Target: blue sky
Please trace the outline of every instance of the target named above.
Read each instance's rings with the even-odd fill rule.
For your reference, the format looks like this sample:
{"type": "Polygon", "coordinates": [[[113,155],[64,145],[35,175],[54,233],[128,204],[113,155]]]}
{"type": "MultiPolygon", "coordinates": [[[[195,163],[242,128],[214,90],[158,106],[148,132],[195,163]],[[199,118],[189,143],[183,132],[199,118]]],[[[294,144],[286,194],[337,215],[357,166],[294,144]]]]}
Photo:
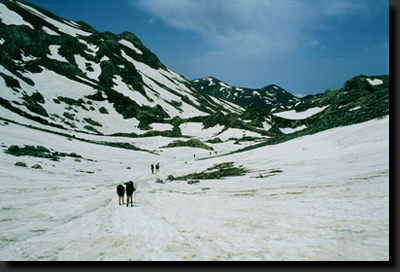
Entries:
{"type": "Polygon", "coordinates": [[[270,84],[275,84],[298,96],[323,92],[327,89],[340,88],[346,80],[361,74],[372,76],[389,73],[389,0],[383,0],[141,0],[28,0],[32,3],[42,7],[62,17],[73,20],[83,20],[101,32],[108,31],[118,34],[124,31],[133,32],[167,67],[190,79],[213,76],[231,85],[241,87],[260,88],[270,84]]]}

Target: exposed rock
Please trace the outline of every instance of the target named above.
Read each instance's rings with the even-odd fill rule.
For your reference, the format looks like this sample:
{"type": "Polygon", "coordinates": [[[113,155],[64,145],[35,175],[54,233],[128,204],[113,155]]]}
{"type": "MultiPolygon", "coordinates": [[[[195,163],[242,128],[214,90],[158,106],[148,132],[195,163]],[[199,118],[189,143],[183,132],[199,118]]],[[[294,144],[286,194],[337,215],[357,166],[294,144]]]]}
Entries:
{"type": "Polygon", "coordinates": [[[16,166],[27,167],[26,163],[19,161],[15,163],[16,166]]]}
{"type": "Polygon", "coordinates": [[[213,148],[205,144],[199,140],[197,139],[191,139],[187,141],[177,140],[171,143],[166,146],[162,147],[163,148],[182,147],[189,147],[200,148],[208,150],[214,150],[213,148]]]}
{"type": "Polygon", "coordinates": [[[156,183],[162,183],[163,184],[164,183],[163,180],[162,180],[158,178],[157,177],[156,183]]]}
{"type": "Polygon", "coordinates": [[[167,180],[170,181],[174,180],[174,176],[172,175],[168,175],[168,176],[167,180]]]}

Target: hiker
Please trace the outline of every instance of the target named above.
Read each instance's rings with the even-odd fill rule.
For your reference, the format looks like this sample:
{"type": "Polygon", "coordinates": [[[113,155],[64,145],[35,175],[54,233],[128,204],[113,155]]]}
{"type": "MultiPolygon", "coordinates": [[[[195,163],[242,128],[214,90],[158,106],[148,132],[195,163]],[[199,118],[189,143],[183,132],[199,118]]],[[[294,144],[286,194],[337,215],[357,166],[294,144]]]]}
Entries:
{"type": "Polygon", "coordinates": [[[119,196],[119,205],[121,205],[125,204],[124,202],[124,198],[125,188],[122,184],[118,184],[116,188],[118,196],[119,196]]]}
{"type": "Polygon", "coordinates": [[[155,165],[151,164],[151,171],[153,175],[154,173],[154,166],[155,165]]]}
{"type": "Polygon", "coordinates": [[[159,165],[158,162],[155,166],[156,172],[159,172],[159,165]]]}
{"type": "Polygon", "coordinates": [[[133,181],[128,181],[130,182],[126,183],[126,192],[127,198],[127,202],[126,204],[128,208],[129,204],[130,203],[132,208],[133,205],[132,196],[134,192],[137,189],[135,189],[133,181]]]}

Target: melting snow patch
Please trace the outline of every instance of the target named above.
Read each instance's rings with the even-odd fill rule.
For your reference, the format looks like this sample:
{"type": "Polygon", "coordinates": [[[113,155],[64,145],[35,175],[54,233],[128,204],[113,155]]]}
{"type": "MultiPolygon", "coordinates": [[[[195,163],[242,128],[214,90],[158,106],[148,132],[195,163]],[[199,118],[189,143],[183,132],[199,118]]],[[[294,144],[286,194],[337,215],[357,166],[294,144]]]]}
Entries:
{"type": "Polygon", "coordinates": [[[42,27],[43,31],[45,31],[47,34],[52,35],[58,35],[59,37],[59,34],[51,29],[45,26],[42,27]]]}
{"type": "Polygon", "coordinates": [[[326,109],[329,105],[322,107],[321,108],[317,107],[306,110],[308,111],[302,112],[297,112],[294,110],[282,112],[274,114],[276,116],[287,119],[294,120],[298,120],[305,119],[318,113],[321,112],[326,109]]]}
{"type": "Polygon", "coordinates": [[[87,43],[85,40],[79,39],[78,40],[79,42],[86,45],[87,47],[90,51],[85,50],[85,52],[94,56],[96,56],[96,54],[99,48],[98,47],[98,46],[91,44],[87,43]]]}
{"type": "Polygon", "coordinates": [[[268,130],[272,127],[270,124],[265,121],[263,123],[263,129],[267,131],[268,130]]]}
{"type": "Polygon", "coordinates": [[[31,25],[31,24],[27,22],[17,13],[8,9],[4,4],[0,4],[0,12],[1,20],[4,24],[9,25],[26,25],[33,29],[35,28],[31,25]]]}
{"type": "Polygon", "coordinates": [[[173,128],[174,127],[170,124],[158,123],[152,123],[150,126],[154,129],[152,130],[159,131],[163,131],[172,130],[173,128]]]}
{"type": "Polygon", "coordinates": [[[213,79],[211,78],[206,78],[207,81],[208,79],[209,83],[210,81],[209,86],[216,85],[213,81],[213,79]]]}
{"type": "Polygon", "coordinates": [[[104,55],[100,61],[101,62],[110,60],[109,57],[105,56],[104,55]]]}
{"type": "Polygon", "coordinates": [[[220,82],[220,85],[226,88],[230,88],[232,87],[222,82],[220,82]]]}
{"type": "Polygon", "coordinates": [[[143,54],[143,52],[137,48],[130,42],[126,40],[123,39],[118,42],[123,45],[128,47],[129,48],[133,50],[137,53],[139,54],[143,54]]]}
{"type": "Polygon", "coordinates": [[[304,125],[303,125],[295,128],[283,128],[279,129],[285,134],[288,134],[298,131],[308,128],[304,125]]]}
{"type": "Polygon", "coordinates": [[[376,86],[374,85],[379,85],[383,84],[383,81],[379,79],[376,79],[372,80],[368,78],[367,79],[367,80],[371,85],[376,86]]]}
{"type": "Polygon", "coordinates": [[[352,111],[360,109],[362,108],[359,106],[358,106],[356,107],[355,107],[349,110],[350,111],[352,111]]]}
{"type": "Polygon", "coordinates": [[[22,58],[24,62],[29,61],[36,60],[37,58],[31,55],[26,55],[24,54],[26,53],[22,54],[22,58]]]}
{"type": "Polygon", "coordinates": [[[58,54],[58,49],[62,46],[58,45],[51,45],[49,46],[50,52],[52,54],[48,55],[49,58],[57,60],[63,62],[68,62],[64,57],[58,54]]]}

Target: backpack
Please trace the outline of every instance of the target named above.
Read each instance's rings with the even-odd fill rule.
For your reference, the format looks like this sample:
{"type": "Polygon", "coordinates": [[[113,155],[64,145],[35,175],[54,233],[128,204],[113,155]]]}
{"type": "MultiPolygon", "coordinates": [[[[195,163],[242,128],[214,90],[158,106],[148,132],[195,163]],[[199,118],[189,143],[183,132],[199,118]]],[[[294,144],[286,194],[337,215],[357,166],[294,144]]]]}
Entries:
{"type": "Polygon", "coordinates": [[[124,193],[124,186],[120,184],[116,187],[117,191],[118,196],[119,195],[123,195],[124,193]]]}
{"type": "Polygon", "coordinates": [[[127,183],[126,184],[126,191],[127,195],[132,195],[135,190],[136,190],[134,186],[133,182],[129,182],[127,183]]]}

